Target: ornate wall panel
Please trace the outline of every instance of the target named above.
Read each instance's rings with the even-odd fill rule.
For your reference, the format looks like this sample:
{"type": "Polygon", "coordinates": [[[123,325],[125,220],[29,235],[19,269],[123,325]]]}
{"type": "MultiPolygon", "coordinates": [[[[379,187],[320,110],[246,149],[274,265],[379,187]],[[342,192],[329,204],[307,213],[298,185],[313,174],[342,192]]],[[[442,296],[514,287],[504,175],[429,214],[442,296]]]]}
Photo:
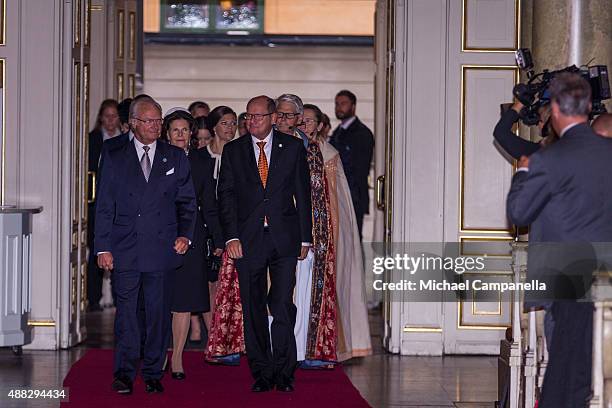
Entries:
{"type": "Polygon", "coordinates": [[[461,153],[460,176],[460,232],[485,232],[503,233],[509,231],[505,211],[505,198],[510,186],[513,169],[512,165],[507,161],[493,143],[492,132],[499,117],[499,107],[501,103],[512,101],[512,89],[518,78],[518,68],[511,66],[483,66],[463,65],[462,69],[461,82],[461,153]]]}
{"type": "Polygon", "coordinates": [[[462,0],[462,52],[513,52],[519,47],[520,19],[520,0],[462,0]]]}

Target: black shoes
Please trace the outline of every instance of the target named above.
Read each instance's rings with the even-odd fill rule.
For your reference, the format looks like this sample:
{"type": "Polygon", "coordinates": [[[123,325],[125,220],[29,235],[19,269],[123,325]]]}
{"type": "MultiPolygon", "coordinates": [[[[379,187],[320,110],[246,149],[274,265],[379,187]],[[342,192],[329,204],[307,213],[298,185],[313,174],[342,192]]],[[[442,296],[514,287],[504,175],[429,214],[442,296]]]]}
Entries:
{"type": "Polygon", "coordinates": [[[122,376],[117,376],[114,380],[111,386],[113,390],[119,394],[126,395],[130,395],[133,390],[133,386],[132,382],[128,377],[122,376]]]}
{"type": "Polygon", "coordinates": [[[165,390],[164,389],[159,379],[148,379],[150,380],[145,380],[145,389],[146,393],[161,393],[165,390]]]}
{"type": "Polygon", "coordinates": [[[172,372],[171,375],[172,378],[176,380],[184,380],[186,377],[184,372],[172,372]]]}
{"type": "Polygon", "coordinates": [[[282,382],[276,384],[276,390],[280,392],[292,392],[295,390],[294,389],[293,385],[289,382],[282,382]]]}
{"type": "Polygon", "coordinates": [[[262,378],[258,378],[252,386],[251,391],[254,392],[266,392],[271,391],[273,387],[272,386],[270,382],[262,378]]]}
{"type": "Polygon", "coordinates": [[[284,378],[277,380],[275,386],[276,390],[280,392],[293,392],[294,388],[291,380],[284,378]]]}
{"type": "Polygon", "coordinates": [[[291,381],[283,379],[276,382],[275,384],[263,378],[260,378],[256,380],[251,389],[252,392],[265,392],[270,391],[276,388],[277,391],[282,392],[293,392],[294,388],[291,381]]]}

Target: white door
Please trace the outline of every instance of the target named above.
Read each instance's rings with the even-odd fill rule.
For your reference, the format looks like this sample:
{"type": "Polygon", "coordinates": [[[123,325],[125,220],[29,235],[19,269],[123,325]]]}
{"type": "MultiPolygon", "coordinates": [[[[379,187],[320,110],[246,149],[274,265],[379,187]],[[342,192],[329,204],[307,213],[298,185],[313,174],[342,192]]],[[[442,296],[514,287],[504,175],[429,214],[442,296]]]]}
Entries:
{"type": "MultiPolygon", "coordinates": [[[[499,104],[512,101],[512,88],[518,77],[512,52],[518,47],[519,13],[518,0],[390,0],[393,29],[391,52],[383,62],[390,68],[387,80],[394,85],[386,90],[391,102],[386,118],[391,128],[388,132],[386,180],[390,191],[387,198],[391,241],[397,243],[461,243],[474,254],[485,240],[499,243],[487,271],[502,280],[509,278],[509,260],[507,250],[511,237],[505,214],[505,199],[513,172],[513,163],[505,159],[493,144],[492,130],[499,117],[499,104]]],[[[401,301],[389,301],[386,306],[386,344],[390,351],[405,354],[499,354],[499,344],[510,321],[510,297],[502,296],[495,302],[483,302],[471,296],[462,301],[442,301],[414,302],[405,294],[401,301]]]]}

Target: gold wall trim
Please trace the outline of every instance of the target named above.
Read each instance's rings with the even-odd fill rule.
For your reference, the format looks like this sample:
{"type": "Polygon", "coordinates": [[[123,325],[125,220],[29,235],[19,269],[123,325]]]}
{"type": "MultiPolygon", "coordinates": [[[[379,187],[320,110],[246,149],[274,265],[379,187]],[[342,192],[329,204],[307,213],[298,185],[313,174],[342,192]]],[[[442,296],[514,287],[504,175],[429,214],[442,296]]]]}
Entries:
{"type": "Polygon", "coordinates": [[[124,99],[124,74],[122,73],[118,73],[117,76],[117,100],[121,100],[120,101],[124,99]]]}
{"type": "Polygon", "coordinates": [[[117,52],[116,54],[118,59],[124,59],[125,37],[125,11],[120,8],[117,12],[117,52]]]}
{"type": "Polygon", "coordinates": [[[132,62],[136,60],[136,12],[130,12],[129,15],[129,58],[132,62]]]}
{"type": "Polygon", "coordinates": [[[0,10],[0,46],[2,46],[6,45],[6,13],[6,0],[2,0],[2,2],[0,10]]]}
{"type": "Polygon", "coordinates": [[[84,36],[84,46],[88,47],[90,44],[90,38],[91,16],[91,0],[85,0],[85,12],[83,36],[84,36]]]}
{"type": "Polygon", "coordinates": [[[462,324],[463,308],[463,302],[459,301],[457,303],[458,306],[457,311],[457,329],[460,330],[505,330],[511,326],[492,324],[486,324],[472,325],[462,324]]]}
{"type": "Polygon", "coordinates": [[[463,242],[485,242],[498,241],[502,242],[504,241],[510,243],[514,240],[512,236],[501,237],[499,236],[460,236],[459,240],[460,242],[460,255],[465,256],[485,256],[489,258],[496,259],[511,259],[512,255],[510,245],[507,253],[484,253],[470,252],[464,251],[463,242]]]}
{"type": "MultiPolygon", "coordinates": [[[[386,89],[385,112],[386,119],[385,140],[385,178],[384,195],[386,203],[384,217],[384,238],[385,246],[389,245],[392,241],[393,192],[393,169],[394,133],[395,87],[395,47],[396,25],[396,1],[386,0],[387,5],[386,16],[387,25],[386,30],[386,78],[385,85],[386,89]]],[[[385,327],[391,328],[391,299],[389,294],[385,290],[383,297],[385,327]]],[[[388,282],[388,274],[384,277],[388,282]]]]}
{"type": "Polygon", "coordinates": [[[501,48],[471,47],[467,46],[467,27],[468,23],[467,14],[467,0],[462,0],[462,14],[461,31],[462,45],[461,52],[490,53],[513,53],[521,46],[520,41],[521,25],[522,27],[520,0],[515,0],[515,30],[514,47],[501,48]]]}
{"type": "Polygon", "coordinates": [[[136,90],[136,87],[135,82],[136,84],[135,78],[135,74],[129,74],[128,77],[128,97],[130,98],[134,98],[136,90]]]}
{"type": "Polygon", "coordinates": [[[73,0],[73,37],[74,47],[78,47],[81,42],[81,0],[73,0]]]}
{"type": "Polygon", "coordinates": [[[55,327],[57,323],[53,320],[28,320],[27,324],[30,326],[47,327],[55,327]]]}
{"type": "Polygon", "coordinates": [[[461,69],[460,121],[461,125],[460,138],[460,196],[459,202],[460,206],[459,211],[459,233],[502,234],[510,237],[510,227],[504,229],[492,227],[466,228],[464,220],[465,176],[464,178],[465,168],[465,136],[466,120],[465,116],[466,102],[466,71],[471,70],[500,71],[514,71],[515,84],[519,82],[519,68],[513,65],[462,65],[461,69]]]}
{"type": "Polygon", "coordinates": [[[1,132],[1,157],[2,161],[0,171],[1,171],[0,190],[0,205],[5,205],[6,168],[6,125],[5,121],[6,115],[6,101],[5,97],[6,81],[6,61],[4,58],[0,58],[0,71],[1,79],[0,83],[2,87],[0,91],[0,98],[2,105],[0,123],[2,127],[1,132]]]}
{"type": "Polygon", "coordinates": [[[414,326],[407,325],[403,328],[403,332],[416,333],[442,333],[442,328],[436,327],[414,326]]]}
{"type": "Polygon", "coordinates": [[[477,301],[476,298],[476,291],[472,288],[472,294],[471,311],[473,316],[502,316],[502,305],[501,292],[499,291],[497,292],[498,296],[497,305],[497,311],[478,310],[476,306],[477,301]]]}

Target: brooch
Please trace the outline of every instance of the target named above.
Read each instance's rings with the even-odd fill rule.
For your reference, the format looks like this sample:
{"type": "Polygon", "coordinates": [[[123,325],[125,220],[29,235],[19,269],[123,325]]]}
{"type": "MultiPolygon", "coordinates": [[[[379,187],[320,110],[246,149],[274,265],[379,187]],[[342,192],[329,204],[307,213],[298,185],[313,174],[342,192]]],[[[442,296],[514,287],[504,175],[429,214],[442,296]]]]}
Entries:
{"type": "Polygon", "coordinates": [[[168,160],[164,157],[162,160],[162,162],[166,163],[167,161],[168,160]]]}
{"type": "Polygon", "coordinates": [[[284,146],[281,144],[279,144],[278,147],[281,148],[284,146]]]}

